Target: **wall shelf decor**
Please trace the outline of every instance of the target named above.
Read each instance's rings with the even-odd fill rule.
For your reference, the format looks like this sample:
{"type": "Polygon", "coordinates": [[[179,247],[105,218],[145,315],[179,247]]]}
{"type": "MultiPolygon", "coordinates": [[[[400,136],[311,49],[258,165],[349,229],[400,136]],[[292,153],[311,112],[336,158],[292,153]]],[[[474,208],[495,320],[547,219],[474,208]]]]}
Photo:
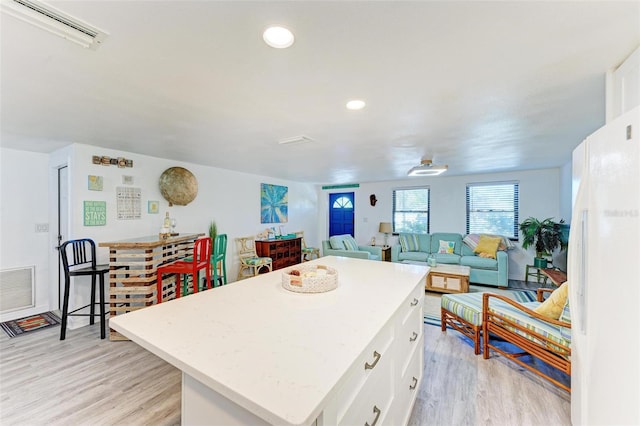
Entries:
{"type": "Polygon", "coordinates": [[[92,158],[92,163],[98,165],[105,165],[103,166],[115,165],[121,168],[126,168],[124,167],[133,168],[133,160],[127,159],[123,157],[112,158],[108,156],[101,156],[93,155],[92,158]]]}

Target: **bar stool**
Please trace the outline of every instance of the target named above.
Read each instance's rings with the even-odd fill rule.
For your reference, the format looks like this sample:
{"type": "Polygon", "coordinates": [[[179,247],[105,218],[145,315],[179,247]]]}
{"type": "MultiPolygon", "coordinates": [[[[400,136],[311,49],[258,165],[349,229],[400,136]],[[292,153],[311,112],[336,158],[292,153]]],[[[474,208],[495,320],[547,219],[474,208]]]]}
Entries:
{"type": "Polygon", "coordinates": [[[217,234],[213,246],[213,253],[211,259],[211,264],[213,268],[213,282],[212,286],[215,287],[215,285],[220,279],[220,285],[227,285],[226,261],[227,239],[227,234],[217,234]],[[220,264],[220,274],[218,271],[218,264],[220,264]]]}
{"type": "Polygon", "coordinates": [[[180,298],[181,274],[191,274],[193,277],[193,289],[194,293],[198,291],[198,274],[200,270],[205,269],[207,282],[210,282],[211,276],[211,266],[210,262],[211,254],[211,237],[204,237],[196,240],[194,244],[193,255],[188,258],[185,258],[157,267],[157,303],[162,303],[162,278],[165,273],[176,273],[176,298],[180,298]]]}
{"type": "Polygon", "coordinates": [[[67,318],[70,316],[90,316],[90,325],[94,324],[95,315],[95,304],[99,305],[100,312],[99,315],[101,322],[101,339],[105,339],[106,335],[106,317],[105,302],[104,277],[109,271],[109,265],[96,265],[96,247],[94,241],[90,239],[78,239],[64,242],[59,248],[64,270],[65,284],[61,325],[60,340],[65,340],[66,336],[67,318]],[[90,303],[74,310],[69,312],[69,305],[70,283],[72,276],[91,276],[91,295],[90,303]],[[95,303],[96,276],[99,276],[99,303],[95,303]],[[89,314],[76,312],[88,307],[91,309],[89,314]]]}

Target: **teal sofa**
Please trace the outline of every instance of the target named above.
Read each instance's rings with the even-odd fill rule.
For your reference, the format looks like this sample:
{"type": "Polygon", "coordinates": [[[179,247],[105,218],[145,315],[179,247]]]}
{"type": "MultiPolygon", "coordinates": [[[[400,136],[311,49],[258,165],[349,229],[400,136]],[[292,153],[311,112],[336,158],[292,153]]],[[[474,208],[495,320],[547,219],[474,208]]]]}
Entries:
{"type": "Polygon", "coordinates": [[[329,255],[364,259],[375,260],[382,260],[382,248],[380,247],[363,245],[358,245],[353,237],[348,234],[329,237],[331,239],[322,241],[322,250],[323,256],[329,256],[329,255]]]}
{"type": "Polygon", "coordinates": [[[470,267],[470,273],[469,282],[474,283],[499,287],[508,287],[508,257],[506,251],[499,250],[496,254],[496,259],[484,258],[476,255],[470,247],[463,243],[463,235],[456,233],[435,233],[431,234],[415,234],[418,244],[417,248],[411,246],[412,251],[403,251],[400,243],[391,247],[391,258],[392,262],[412,261],[417,262],[427,262],[427,258],[432,255],[438,264],[457,264],[470,267]],[[453,253],[438,253],[441,240],[455,243],[453,253]]]}

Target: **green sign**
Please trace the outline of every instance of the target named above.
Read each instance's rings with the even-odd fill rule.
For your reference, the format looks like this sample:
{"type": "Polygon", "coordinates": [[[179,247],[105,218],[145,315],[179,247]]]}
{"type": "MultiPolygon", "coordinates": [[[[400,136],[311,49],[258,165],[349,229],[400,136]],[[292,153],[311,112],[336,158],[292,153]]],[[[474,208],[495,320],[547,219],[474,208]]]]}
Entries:
{"type": "Polygon", "coordinates": [[[106,201],[84,201],[84,226],[102,226],[106,225],[106,201]]]}
{"type": "Polygon", "coordinates": [[[360,184],[344,184],[342,185],[332,185],[322,186],[322,190],[333,189],[354,188],[358,188],[360,184]]]}

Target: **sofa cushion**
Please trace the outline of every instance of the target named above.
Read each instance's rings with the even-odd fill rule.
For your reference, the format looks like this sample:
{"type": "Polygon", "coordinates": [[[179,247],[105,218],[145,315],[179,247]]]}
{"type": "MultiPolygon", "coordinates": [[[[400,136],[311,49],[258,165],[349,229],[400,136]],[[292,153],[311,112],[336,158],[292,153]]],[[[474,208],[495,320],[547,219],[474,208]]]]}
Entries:
{"type": "Polygon", "coordinates": [[[407,260],[425,262],[427,261],[428,253],[422,252],[401,252],[398,256],[398,260],[400,261],[407,260]]]}
{"type": "Polygon", "coordinates": [[[358,245],[355,239],[350,235],[345,235],[343,240],[343,244],[344,244],[346,250],[356,251],[359,250],[358,245]]]}
{"type": "Polygon", "coordinates": [[[416,252],[420,251],[419,248],[419,243],[416,234],[399,234],[399,244],[400,242],[402,252],[416,252]]]}
{"type": "Polygon", "coordinates": [[[474,251],[482,257],[495,259],[498,248],[502,240],[502,237],[491,237],[485,234],[481,235],[478,243],[474,251]]]}
{"type": "Polygon", "coordinates": [[[461,256],[457,254],[446,254],[436,253],[431,255],[434,257],[437,263],[448,264],[459,264],[460,262],[461,256]]]}
{"type": "Polygon", "coordinates": [[[498,266],[498,263],[496,259],[487,258],[483,258],[478,256],[462,256],[460,259],[460,265],[467,266],[476,269],[493,270],[497,270],[498,266]]]}
{"type": "MultiPolygon", "coordinates": [[[[559,327],[537,319],[532,317],[528,314],[508,304],[503,303],[497,304],[490,301],[489,310],[497,313],[505,317],[511,321],[543,336],[558,344],[558,348],[566,348],[570,346],[570,340],[565,339],[562,335],[559,327]]],[[[507,327],[514,332],[526,338],[539,344],[545,344],[531,334],[523,332],[512,327],[507,327]]],[[[538,302],[530,302],[521,304],[534,311],[535,308],[541,304],[538,302]]]]}
{"type": "Polygon", "coordinates": [[[337,235],[335,236],[331,236],[329,239],[330,244],[332,249],[339,250],[344,250],[345,248],[343,241],[344,239],[344,235],[337,235]]]}
{"type": "Polygon", "coordinates": [[[454,242],[454,247],[453,254],[460,255],[461,251],[462,239],[462,235],[455,233],[432,233],[431,236],[431,242],[430,253],[438,253],[439,249],[439,244],[440,240],[445,241],[450,241],[454,242]]]}

